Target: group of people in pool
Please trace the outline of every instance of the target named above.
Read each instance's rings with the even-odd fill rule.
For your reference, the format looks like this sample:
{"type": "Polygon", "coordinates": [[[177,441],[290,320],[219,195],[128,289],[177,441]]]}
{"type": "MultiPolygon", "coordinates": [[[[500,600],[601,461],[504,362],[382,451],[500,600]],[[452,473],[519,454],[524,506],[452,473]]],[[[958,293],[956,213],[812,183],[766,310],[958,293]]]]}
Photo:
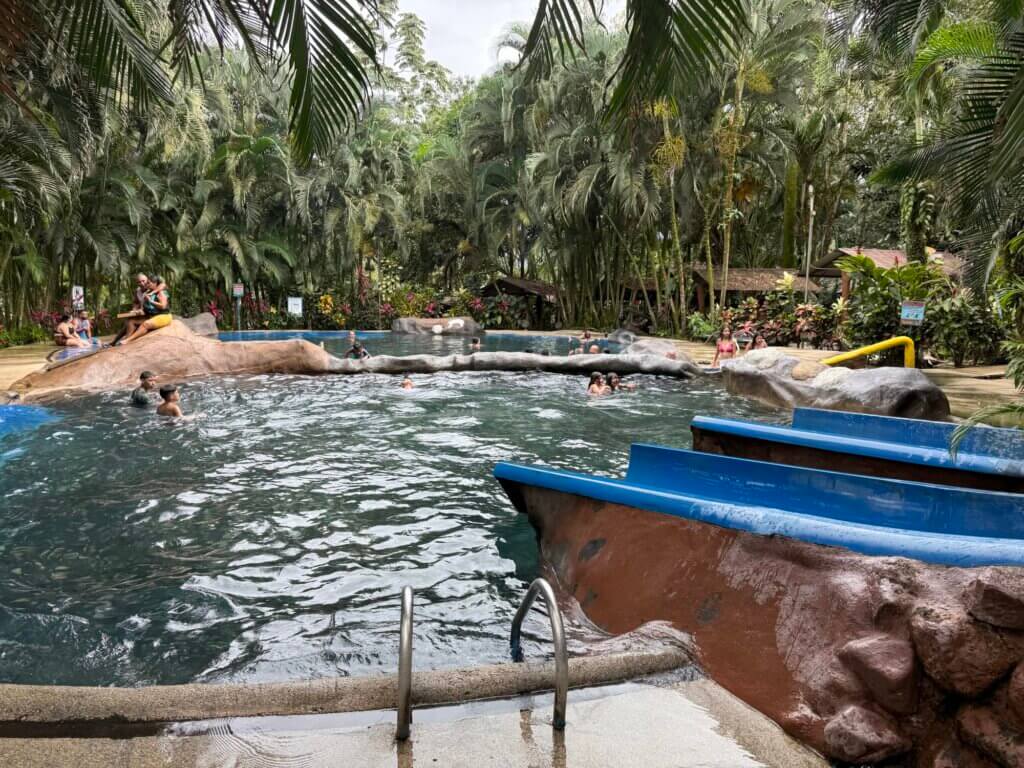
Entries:
{"type": "Polygon", "coordinates": [[[587,396],[602,396],[612,394],[623,391],[635,391],[637,387],[635,384],[622,381],[618,374],[613,372],[606,375],[599,372],[593,372],[590,377],[587,392],[587,396]]]}
{"type": "Polygon", "coordinates": [[[131,405],[141,408],[147,408],[152,404],[151,393],[157,389],[160,399],[156,411],[158,415],[172,417],[180,417],[184,415],[180,406],[180,394],[176,385],[166,384],[157,388],[157,376],[150,371],[143,371],[139,378],[139,386],[133,390],[130,396],[131,405]]]}
{"type": "MultiPolygon", "coordinates": [[[[727,326],[722,329],[716,344],[715,353],[711,364],[711,368],[717,368],[721,361],[735,358],[739,353],[739,344],[734,338],[731,329],[727,326]]],[[[756,349],[763,349],[768,347],[765,337],[759,332],[748,342],[745,351],[750,351],[756,349]]]]}

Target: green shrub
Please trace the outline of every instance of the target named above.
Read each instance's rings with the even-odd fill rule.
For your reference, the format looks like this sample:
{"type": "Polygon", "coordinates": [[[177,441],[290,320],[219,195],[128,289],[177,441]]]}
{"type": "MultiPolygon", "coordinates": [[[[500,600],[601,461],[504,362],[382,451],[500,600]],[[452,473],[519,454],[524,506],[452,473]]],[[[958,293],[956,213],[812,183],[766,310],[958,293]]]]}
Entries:
{"type": "Polygon", "coordinates": [[[930,303],[927,309],[931,344],[941,356],[951,358],[955,367],[961,367],[968,361],[977,364],[988,363],[995,359],[1005,335],[1000,324],[986,301],[967,289],[955,294],[930,303]]]}
{"type": "Polygon", "coordinates": [[[0,328],[0,348],[50,341],[51,337],[50,333],[45,329],[37,325],[27,325],[14,328],[0,328]]]}

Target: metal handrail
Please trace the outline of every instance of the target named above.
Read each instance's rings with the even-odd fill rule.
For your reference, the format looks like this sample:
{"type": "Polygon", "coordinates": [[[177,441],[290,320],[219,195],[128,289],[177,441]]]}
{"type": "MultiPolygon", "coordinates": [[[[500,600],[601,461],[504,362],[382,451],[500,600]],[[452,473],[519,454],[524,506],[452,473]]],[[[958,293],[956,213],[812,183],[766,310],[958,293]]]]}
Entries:
{"type": "Polygon", "coordinates": [[[557,730],[564,730],[566,723],[567,698],[569,679],[568,658],[562,617],[551,585],[544,578],[537,578],[531,584],[513,619],[510,640],[511,655],[514,662],[522,662],[524,658],[521,642],[521,629],[522,623],[538,595],[543,596],[549,615],[555,652],[554,710],[553,727],[557,730]]]}
{"type": "Polygon", "coordinates": [[[400,639],[398,685],[397,721],[396,740],[403,741],[409,738],[412,718],[411,698],[412,658],[413,592],[412,587],[406,586],[402,590],[401,604],[400,639]]]}

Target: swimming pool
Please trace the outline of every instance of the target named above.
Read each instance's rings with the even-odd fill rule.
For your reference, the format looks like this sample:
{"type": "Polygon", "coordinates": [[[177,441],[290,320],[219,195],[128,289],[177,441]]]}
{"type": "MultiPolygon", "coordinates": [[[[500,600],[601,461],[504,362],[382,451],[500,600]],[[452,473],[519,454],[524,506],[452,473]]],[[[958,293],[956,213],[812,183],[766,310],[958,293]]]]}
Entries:
{"type": "MultiPolygon", "coordinates": [[[[403,392],[394,377],[228,377],[189,383],[182,388],[183,407],[197,419],[173,424],[126,406],[126,392],[61,401],[51,409],[58,419],[0,438],[0,453],[6,454],[0,484],[0,681],[96,685],[275,680],[393,671],[397,664],[398,592],[405,583],[416,588],[416,666],[421,669],[505,660],[509,625],[519,599],[538,567],[534,531],[511,507],[490,471],[501,460],[615,474],[626,467],[630,443],[639,440],[686,447],[690,419],[696,412],[780,421],[774,411],[727,394],[718,382],[635,377],[641,390],[595,401],[584,397],[582,379],[555,374],[450,373],[415,377],[417,389],[403,392]]],[[[434,338],[406,337],[418,352],[435,349],[434,338]]],[[[539,347],[539,341],[489,338],[487,342],[539,347]]],[[[445,347],[468,341],[442,338],[445,347]]]]}

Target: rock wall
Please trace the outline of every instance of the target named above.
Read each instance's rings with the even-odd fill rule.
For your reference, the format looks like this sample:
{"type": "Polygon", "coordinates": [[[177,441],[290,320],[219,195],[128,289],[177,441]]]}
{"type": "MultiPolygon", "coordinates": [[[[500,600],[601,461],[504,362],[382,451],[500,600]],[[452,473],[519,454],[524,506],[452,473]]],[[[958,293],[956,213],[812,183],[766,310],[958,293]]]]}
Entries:
{"type": "Polygon", "coordinates": [[[360,360],[337,359],[317,345],[301,339],[278,341],[235,342],[224,343],[195,333],[176,319],[168,328],[155,331],[130,344],[106,349],[48,367],[16,382],[13,388],[24,400],[41,400],[66,392],[83,393],[135,387],[142,370],[150,370],[166,381],[180,381],[195,377],[222,374],[256,374],[275,373],[308,375],[331,374],[351,375],[369,373],[385,374],[430,373],[445,371],[545,371],[583,376],[595,371],[625,375],[637,373],[687,378],[702,374],[700,368],[691,361],[639,355],[584,355],[561,357],[512,352],[481,352],[469,355],[389,357],[383,356],[360,360]]]}
{"type": "Polygon", "coordinates": [[[362,360],[333,360],[330,372],[340,374],[380,373],[384,374],[431,373],[446,371],[542,371],[584,376],[594,372],[608,373],[661,375],[682,378],[704,375],[699,366],[687,359],[674,360],[652,355],[633,355],[587,354],[568,357],[550,356],[520,352],[478,352],[473,354],[443,356],[419,355],[396,357],[380,356],[362,360]]]}
{"type": "Polygon", "coordinates": [[[486,332],[472,317],[438,318],[421,318],[403,317],[395,319],[392,323],[392,332],[404,334],[458,336],[481,336],[486,332]]]}
{"type": "Polygon", "coordinates": [[[825,366],[788,355],[783,349],[770,348],[750,352],[739,358],[722,362],[721,368],[726,387],[730,393],[751,397],[780,408],[808,407],[869,413],[883,415],[946,421],[950,416],[949,402],[942,390],[918,369],[893,368],[853,369],[825,366]]]}
{"type": "Polygon", "coordinates": [[[67,391],[82,393],[136,387],[142,370],[150,370],[166,381],[180,381],[192,377],[220,374],[326,374],[336,360],[319,346],[300,339],[281,341],[223,343],[195,333],[176,319],[169,327],[152,332],[130,344],[109,348],[32,373],[14,384],[13,389],[27,400],[48,398],[67,391]]]}
{"type": "Polygon", "coordinates": [[[543,561],[564,588],[602,630],[625,633],[648,621],[669,620],[696,639],[700,663],[714,680],[781,724],[786,731],[833,758],[854,765],[882,763],[919,768],[1021,768],[1024,755],[1024,573],[1014,568],[965,569],[935,566],[908,559],[871,557],[779,537],[766,537],[537,488],[517,486],[510,494],[537,529],[543,561]]]}

